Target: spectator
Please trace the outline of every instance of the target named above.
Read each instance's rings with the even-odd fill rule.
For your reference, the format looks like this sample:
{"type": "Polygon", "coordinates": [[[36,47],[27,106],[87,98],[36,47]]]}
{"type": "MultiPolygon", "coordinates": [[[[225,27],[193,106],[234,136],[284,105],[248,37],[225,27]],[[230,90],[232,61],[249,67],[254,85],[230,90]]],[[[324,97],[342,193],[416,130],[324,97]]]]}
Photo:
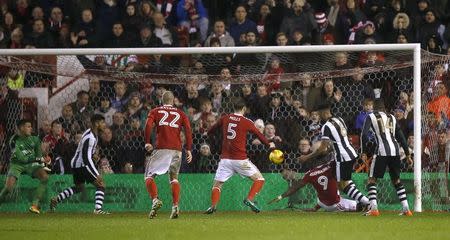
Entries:
{"type": "Polygon", "coordinates": [[[292,11],[289,15],[284,17],[279,31],[286,33],[287,36],[292,37],[295,30],[299,30],[302,34],[303,33],[305,38],[313,39],[317,39],[317,36],[313,36],[312,37],[313,33],[318,33],[318,26],[316,22],[312,13],[303,9],[305,5],[305,0],[295,0],[292,4],[292,11]]]}
{"type": "Polygon", "coordinates": [[[177,11],[178,25],[185,28],[189,29],[189,33],[193,33],[197,32],[197,28],[200,32],[200,40],[202,44],[205,41],[207,37],[208,26],[209,22],[207,12],[201,0],[179,0],[177,7],[177,11]]]}
{"type": "Polygon", "coordinates": [[[220,81],[215,81],[211,83],[211,88],[209,96],[212,103],[213,110],[216,112],[221,113],[228,113],[232,111],[232,110],[233,109],[227,108],[227,102],[228,104],[231,100],[227,93],[224,90],[223,83],[220,81]]]}
{"type": "Polygon", "coordinates": [[[97,76],[94,76],[89,79],[89,88],[88,92],[92,109],[97,109],[100,105],[100,98],[103,93],[99,90],[101,90],[100,81],[97,76]]]}
{"type": "Polygon", "coordinates": [[[23,25],[27,24],[30,18],[31,14],[31,10],[32,10],[28,0],[17,0],[15,5],[13,5],[12,12],[16,19],[17,24],[19,24],[23,25]]]}
{"type": "Polygon", "coordinates": [[[22,30],[19,28],[15,28],[11,33],[11,38],[9,42],[8,40],[6,47],[9,48],[14,49],[25,48],[24,37],[22,30]]]}
{"type": "Polygon", "coordinates": [[[97,23],[98,36],[100,37],[100,41],[106,41],[110,38],[111,29],[113,29],[113,25],[120,20],[120,10],[117,4],[117,0],[99,0],[97,6],[95,10],[97,23]]]}
{"type": "Polygon", "coordinates": [[[213,158],[210,147],[207,143],[203,143],[200,145],[200,149],[198,153],[197,152],[198,156],[193,159],[197,159],[194,163],[194,172],[197,173],[208,173],[212,171],[211,164],[211,160],[212,162],[213,158]]]}
{"type": "Polygon", "coordinates": [[[408,121],[406,118],[405,110],[404,107],[400,106],[397,106],[394,110],[394,115],[397,121],[397,123],[404,134],[407,136],[409,135],[408,122],[408,121]]]}
{"type": "Polygon", "coordinates": [[[312,41],[310,38],[304,37],[304,33],[303,33],[299,30],[294,30],[294,31],[292,35],[292,39],[290,43],[292,45],[311,45],[312,41]]]}
{"type": "Polygon", "coordinates": [[[43,146],[46,146],[46,151],[43,151],[44,155],[50,156],[53,161],[53,165],[52,168],[54,173],[61,173],[61,165],[62,165],[69,160],[63,158],[67,156],[68,146],[69,142],[64,133],[61,123],[57,119],[51,123],[51,129],[50,134],[48,134],[43,138],[42,143],[43,146]]]}
{"type": "Polygon", "coordinates": [[[320,106],[326,104],[333,106],[331,110],[335,113],[335,109],[339,109],[339,105],[341,101],[342,97],[342,91],[336,87],[335,88],[334,81],[331,79],[327,79],[322,87],[321,96],[318,102],[317,101],[315,106],[320,106]]]}
{"type": "Polygon", "coordinates": [[[153,4],[153,3],[147,0],[142,0],[139,8],[139,12],[141,17],[141,24],[144,25],[152,27],[154,24],[153,18],[153,14],[156,12],[156,8],[153,4]]]}
{"type": "Polygon", "coordinates": [[[134,39],[131,39],[129,35],[124,32],[123,24],[119,22],[115,22],[112,27],[112,34],[111,38],[107,40],[105,46],[109,48],[121,48],[130,47],[133,40],[134,39]]]}
{"type": "Polygon", "coordinates": [[[245,45],[250,46],[256,46],[260,45],[260,42],[255,32],[250,31],[245,34],[245,45]]]}
{"type": "Polygon", "coordinates": [[[70,48],[73,46],[70,33],[69,27],[67,24],[63,24],[59,30],[58,34],[56,38],[56,47],[61,48],[70,48]]]}
{"type": "MultiPolygon", "coordinates": [[[[351,33],[355,33],[363,24],[361,23],[366,21],[366,17],[362,11],[359,8],[355,0],[346,0],[344,5],[339,10],[338,19],[335,26],[337,35],[339,35],[336,38],[338,43],[346,44],[350,40],[351,33]],[[358,26],[359,22],[361,24],[358,26]]],[[[354,39],[352,37],[352,42],[354,39]]]]}
{"type": "Polygon", "coordinates": [[[81,130],[85,131],[84,130],[90,127],[90,118],[93,113],[94,109],[91,106],[88,92],[87,92],[83,90],[77,93],[77,100],[74,102],[70,104],[74,113],[74,117],[77,122],[80,123],[81,130]]]}
{"type": "Polygon", "coordinates": [[[26,46],[26,47],[45,48],[51,48],[55,47],[55,43],[54,40],[50,34],[46,31],[44,21],[39,19],[38,20],[34,20],[32,27],[33,29],[31,33],[30,32],[28,36],[26,36],[24,41],[26,46]]]}
{"type": "Polygon", "coordinates": [[[283,32],[281,32],[276,35],[276,40],[277,46],[287,46],[288,44],[288,39],[287,35],[283,32]]]}
{"type": "Polygon", "coordinates": [[[406,13],[398,13],[393,20],[393,30],[387,37],[389,42],[395,43],[396,42],[399,35],[404,35],[407,40],[410,41],[414,41],[414,35],[412,31],[412,24],[409,17],[406,13]]]}
{"type": "Polygon", "coordinates": [[[362,111],[358,114],[356,118],[355,128],[357,131],[359,135],[361,131],[367,116],[371,113],[373,112],[374,107],[374,103],[373,99],[367,98],[365,98],[363,104],[363,111],[362,111]]]}
{"type": "Polygon", "coordinates": [[[231,23],[230,28],[230,34],[234,40],[235,43],[239,43],[241,33],[245,33],[251,31],[256,33],[257,32],[256,25],[254,22],[247,18],[247,9],[242,4],[235,9],[235,18],[233,22],[231,23]]]}
{"type": "Polygon", "coordinates": [[[443,54],[444,52],[444,50],[442,48],[443,43],[439,40],[441,39],[435,35],[433,35],[429,37],[427,41],[426,39],[426,45],[425,50],[427,50],[429,52],[436,54],[443,54]]]}
{"type": "Polygon", "coordinates": [[[153,31],[154,35],[162,41],[162,46],[167,47],[179,47],[179,39],[177,34],[176,29],[167,24],[165,19],[162,13],[157,12],[153,14],[153,18],[155,26],[154,30],[153,31]]]}
{"type": "Polygon", "coordinates": [[[279,90],[281,85],[281,78],[285,71],[283,67],[280,64],[280,60],[277,56],[273,55],[270,62],[270,65],[264,75],[263,80],[267,85],[268,89],[267,88],[268,93],[279,90]]]}
{"type": "Polygon", "coordinates": [[[71,37],[72,43],[75,47],[96,47],[98,43],[98,30],[95,23],[93,19],[93,15],[92,10],[88,9],[84,9],[81,14],[81,20],[76,26],[71,33],[71,37]]]}
{"type": "Polygon", "coordinates": [[[308,123],[307,130],[308,136],[312,143],[314,143],[319,140],[320,140],[321,136],[321,126],[322,128],[321,119],[318,111],[311,111],[310,116],[308,123]]]}
{"type": "Polygon", "coordinates": [[[329,24],[328,17],[327,19],[326,13],[322,12],[316,12],[314,15],[315,20],[318,26],[318,33],[314,33],[313,35],[318,39],[312,39],[313,44],[320,44],[318,45],[324,44],[324,36],[330,33],[333,38],[336,34],[333,25],[329,24]]]}
{"type": "Polygon", "coordinates": [[[111,103],[109,98],[105,97],[100,97],[100,106],[95,110],[94,114],[99,114],[103,116],[108,127],[110,127],[113,123],[113,116],[117,111],[116,109],[111,106],[111,103]]]}
{"type": "Polygon", "coordinates": [[[119,142],[119,145],[123,147],[124,146],[127,144],[125,140],[124,142],[124,137],[127,131],[127,126],[125,120],[125,115],[121,112],[115,112],[113,116],[113,123],[111,127],[113,134],[119,142]]]}
{"type": "Polygon", "coordinates": [[[258,15],[253,19],[256,24],[257,33],[260,40],[260,45],[266,46],[269,45],[276,45],[275,38],[276,35],[279,31],[279,26],[281,25],[282,15],[282,3],[272,0],[267,2],[270,4],[261,4],[258,15]]]}
{"type": "Polygon", "coordinates": [[[135,116],[136,115],[131,115],[130,130],[125,134],[124,138],[124,142],[126,143],[123,147],[124,152],[124,156],[128,156],[121,162],[123,170],[123,173],[144,173],[144,164],[145,154],[144,143],[145,145],[144,137],[144,133],[141,128],[140,122],[140,118],[135,116]]]}
{"type": "Polygon", "coordinates": [[[115,136],[114,136],[112,131],[110,128],[106,128],[100,133],[100,137],[98,145],[99,145],[99,151],[100,159],[106,159],[112,167],[113,171],[119,173],[123,169],[120,169],[119,160],[120,159],[124,158],[123,152],[119,151],[119,146],[115,136]]]}
{"type": "Polygon", "coordinates": [[[126,10],[124,14],[122,22],[123,22],[123,26],[129,34],[138,36],[137,35],[139,31],[139,27],[141,24],[141,19],[137,12],[135,3],[128,3],[126,6],[126,10]]]}
{"type": "Polygon", "coordinates": [[[12,31],[18,27],[18,26],[15,22],[14,15],[10,12],[6,12],[3,16],[3,21],[1,25],[3,32],[4,36],[2,37],[7,41],[10,39],[12,31]]]}
{"type": "Polygon", "coordinates": [[[139,38],[137,40],[133,45],[136,47],[161,47],[163,44],[160,38],[156,37],[153,33],[153,31],[150,26],[144,25],[143,25],[140,30],[139,38]]]}
{"type": "Polygon", "coordinates": [[[57,39],[60,31],[63,26],[69,24],[64,20],[64,16],[61,8],[57,6],[54,7],[53,6],[50,12],[50,17],[48,20],[48,29],[49,33],[53,36],[54,39],[57,39]]]}
{"type": "Polygon", "coordinates": [[[163,55],[159,54],[154,54],[149,57],[147,67],[147,72],[151,73],[168,74],[170,70],[170,62],[167,62],[163,55]]]}
{"type": "Polygon", "coordinates": [[[267,88],[265,84],[259,84],[257,87],[257,93],[255,97],[253,102],[251,104],[251,113],[254,118],[257,118],[266,119],[267,115],[269,111],[269,104],[271,99],[268,93],[267,88]]]}
{"type": "Polygon", "coordinates": [[[80,131],[81,131],[81,123],[76,119],[75,119],[72,106],[69,104],[63,106],[61,113],[62,116],[57,119],[58,122],[61,123],[63,130],[71,136],[80,131]]]}
{"type": "Polygon", "coordinates": [[[173,7],[174,7],[174,1],[172,0],[156,0],[156,5],[158,12],[162,13],[164,18],[168,18],[171,15],[173,7]]]}
{"type": "Polygon", "coordinates": [[[130,94],[130,99],[128,102],[126,110],[124,113],[127,117],[128,119],[141,118],[143,113],[143,106],[141,102],[141,97],[139,93],[138,92],[134,92],[130,94]]]}
{"type": "Polygon", "coordinates": [[[127,86],[124,81],[119,81],[114,84],[114,91],[115,91],[114,95],[111,99],[111,106],[120,112],[123,111],[129,100],[129,98],[127,95],[127,86]]]}
{"type": "Polygon", "coordinates": [[[20,70],[12,69],[8,72],[7,77],[7,87],[11,90],[12,90],[16,91],[24,88],[25,72],[26,71],[20,70]]]}
{"type": "MultiPolygon", "coordinates": [[[[376,32],[376,28],[375,24],[371,21],[366,21],[361,29],[356,32],[356,34],[355,43],[360,44],[367,44],[368,42],[373,43],[382,43],[382,40],[378,33],[376,32]]],[[[349,40],[352,41],[351,37],[349,40]]]]}
{"type": "Polygon", "coordinates": [[[443,118],[448,119],[446,120],[450,119],[450,99],[448,96],[448,90],[447,86],[443,83],[439,83],[436,85],[437,91],[436,96],[428,103],[427,108],[429,112],[433,112],[435,115],[436,119],[440,122],[444,120],[443,118]]]}
{"type": "Polygon", "coordinates": [[[206,121],[209,115],[218,116],[218,113],[213,111],[213,109],[212,102],[208,99],[203,97],[200,101],[200,112],[196,113],[193,117],[194,129],[195,129],[202,134],[207,132],[208,128],[207,127],[206,121]]]}
{"type": "Polygon", "coordinates": [[[218,38],[220,41],[220,46],[225,47],[231,47],[235,46],[235,43],[233,37],[231,37],[229,33],[225,30],[225,22],[222,20],[217,20],[214,24],[214,28],[213,32],[209,35],[205,42],[204,46],[206,47],[210,47],[210,42],[212,38],[218,38]]]}
{"type": "Polygon", "coordinates": [[[180,99],[188,109],[189,108],[191,107],[197,110],[201,109],[200,108],[200,99],[205,96],[204,90],[200,91],[198,90],[199,86],[199,80],[195,78],[190,78],[192,79],[187,80],[185,84],[185,88],[184,89],[180,95],[180,99]]]}
{"type": "Polygon", "coordinates": [[[423,24],[422,23],[418,29],[417,35],[416,37],[418,41],[422,44],[422,48],[426,49],[426,47],[430,38],[435,38],[435,40],[436,44],[444,42],[443,41],[443,35],[445,30],[445,26],[436,18],[435,10],[429,9],[425,11],[425,16],[423,24]]]}

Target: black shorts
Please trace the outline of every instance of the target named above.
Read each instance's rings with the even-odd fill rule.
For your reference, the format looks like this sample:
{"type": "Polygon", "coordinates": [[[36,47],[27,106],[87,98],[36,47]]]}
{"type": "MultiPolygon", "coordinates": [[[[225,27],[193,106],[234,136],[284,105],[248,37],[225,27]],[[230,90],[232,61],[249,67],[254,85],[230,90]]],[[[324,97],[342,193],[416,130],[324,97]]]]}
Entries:
{"type": "Polygon", "coordinates": [[[96,180],[98,176],[95,175],[95,173],[92,173],[88,171],[87,167],[82,167],[80,168],[76,168],[72,169],[73,171],[73,178],[74,184],[87,183],[92,183],[96,180]]]}
{"type": "Polygon", "coordinates": [[[401,165],[400,156],[375,156],[375,154],[371,164],[369,173],[369,177],[379,178],[383,178],[387,167],[389,168],[389,172],[391,179],[398,179],[400,175],[400,169],[401,165]]]}
{"type": "Polygon", "coordinates": [[[338,182],[342,181],[346,181],[351,180],[351,176],[352,176],[354,161],[356,160],[350,160],[352,161],[336,162],[336,167],[335,169],[336,179],[338,182]]]}

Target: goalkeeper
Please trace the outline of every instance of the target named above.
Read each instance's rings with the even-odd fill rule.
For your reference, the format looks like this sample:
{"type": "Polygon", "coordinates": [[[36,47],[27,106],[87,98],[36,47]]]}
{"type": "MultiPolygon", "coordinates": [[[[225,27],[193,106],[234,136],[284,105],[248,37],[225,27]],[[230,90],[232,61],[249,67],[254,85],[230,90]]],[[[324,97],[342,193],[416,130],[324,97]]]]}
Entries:
{"type": "Polygon", "coordinates": [[[48,176],[46,171],[50,170],[44,165],[50,163],[50,159],[44,158],[42,157],[41,142],[37,136],[32,136],[33,129],[31,121],[23,119],[17,123],[17,133],[13,135],[10,141],[11,156],[9,169],[7,175],[5,186],[0,193],[0,204],[3,203],[7,195],[11,193],[19,177],[22,173],[26,173],[33,177],[38,179],[40,182],[36,190],[32,204],[28,211],[38,214],[40,213],[39,204],[47,188],[48,176]]]}

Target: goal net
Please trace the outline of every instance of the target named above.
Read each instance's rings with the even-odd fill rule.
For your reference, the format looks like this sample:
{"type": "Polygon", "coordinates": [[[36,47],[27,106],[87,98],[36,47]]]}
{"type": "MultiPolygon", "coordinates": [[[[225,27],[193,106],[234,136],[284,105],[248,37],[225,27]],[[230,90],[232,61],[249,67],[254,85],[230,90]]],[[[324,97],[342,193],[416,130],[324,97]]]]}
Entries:
{"type": "MultiPolygon", "coordinates": [[[[372,45],[354,46],[269,47],[174,49],[82,49],[31,51],[0,52],[0,67],[3,83],[11,84],[23,81],[23,85],[14,90],[3,89],[1,103],[3,116],[0,125],[0,134],[3,174],[6,170],[10,151],[5,143],[14,131],[14,124],[18,118],[26,117],[34,120],[36,132],[43,140],[43,151],[53,158],[53,166],[48,196],[60,191],[70,183],[70,160],[83,130],[89,127],[88,118],[95,113],[104,114],[108,128],[100,134],[98,167],[105,176],[108,188],[106,204],[118,211],[139,211],[149,209],[142,175],[145,155],[143,129],[148,111],[161,104],[162,91],[172,90],[176,97],[176,106],[184,110],[191,120],[194,142],[193,151],[194,159],[192,164],[183,163],[181,168],[182,208],[188,210],[205,210],[209,203],[209,196],[214,174],[219,161],[220,141],[218,137],[208,138],[205,132],[221,115],[232,111],[231,100],[241,96],[249,108],[247,115],[264,134],[285,152],[285,163],[275,166],[267,160],[268,150],[253,136],[249,136],[247,145],[250,158],[266,177],[266,185],[258,198],[263,209],[308,208],[316,204],[316,194],[311,187],[304,188],[287,201],[276,205],[267,206],[266,201],[283,192],[294,179],[301,178],[309,166],[297,163],[298,156],[309,153],[312,143],[319,139],[321,120],[314,108],[325,102],[332,104],[333,114],[344,119],[348,127],[348,135],[356,149],[360,149],[359,137],[365,113],[373,102],[382,100],[389,111],[395,115],[408,140],[412,152],[419,139],[424,139],[423,164],[423,194],[413,176],[414,166],[420,166],[421,162],[410,163],[402,156],[402,179],[405,184],[410,204],[418,204],[414,199],[423,200],[425,209],[445,209],[448,200],[447,179],[449,150],[441,149],[439,131],[447,133],[449,119],[442,113],[428,114],[428,106],[436,96],[438,83],[437,72],[448,68],[448,57],[437,57],[422,53],[422,113],[414,117],[413,93],[414,83],[414,45],[372,45]],[[422,137],[414,134],[414,119],[420,123],[420,115],[424,117],[422,137]],[[438,116],[439,126],[429,127],[432,116],[438,116]]],[[[220,209],[235,210],[245,209],[239,204],[246,195],[250,182],[236,177],[224,186],[220,209]]],[[[387,174],[379,183],[378,196],[381,208],[400,209],[397,196],[387,174]]],[[[365,187],[373,152],[358,159],[354,167],[354,180],[358,187],[366,193],[365,187]]],[[[66,202],[61,207],[67,210],[87,210],[73,204],[85,202],[87,194],[66,202]]],[[[158,177],[159,187],[164,200],[170,202],[169,186],[166,177],[158,177]]],[[[18,191],[25,191],[32,182],[23,180],[18,191]]],[[[20,198],[16,196],[8,202],[12,204],[20,198]]],[[[373,149],[374,142],[363,142],[373,149]]]]}

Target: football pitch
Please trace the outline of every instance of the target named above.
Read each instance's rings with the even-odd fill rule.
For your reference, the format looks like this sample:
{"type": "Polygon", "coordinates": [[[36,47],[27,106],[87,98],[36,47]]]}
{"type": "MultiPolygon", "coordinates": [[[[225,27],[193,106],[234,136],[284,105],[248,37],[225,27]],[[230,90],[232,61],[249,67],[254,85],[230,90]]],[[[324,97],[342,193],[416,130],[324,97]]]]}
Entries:
{"type": "Polygon", "coordinates": [[[233,240],[242,239],[315,239],[343,239],[347,240],[378,239],[450,239],[450,215],[446,213],[424,213],[416,214],[412,217],[397,216],[395,212],[384,212],[378,217],[365,217],[358,213],[314,213],[291,211],[270,211],[257,214],[249,212],[218,212],[213,215],[206,215],[199,213],[181,213],[180,219],[170,220],[168,212],[160,212],[157,218],[149,220],[146,213],[116,213],[101,216],[85,213],[46,213],[38,215],[26,214],[0,213],[0,239],[43,239],[47,240],[58,239],[79,239],[83,240],[94,239],[180,239],[184,240],[197,239],[208,239],[212,240],[221,239],[233,240]]]}

